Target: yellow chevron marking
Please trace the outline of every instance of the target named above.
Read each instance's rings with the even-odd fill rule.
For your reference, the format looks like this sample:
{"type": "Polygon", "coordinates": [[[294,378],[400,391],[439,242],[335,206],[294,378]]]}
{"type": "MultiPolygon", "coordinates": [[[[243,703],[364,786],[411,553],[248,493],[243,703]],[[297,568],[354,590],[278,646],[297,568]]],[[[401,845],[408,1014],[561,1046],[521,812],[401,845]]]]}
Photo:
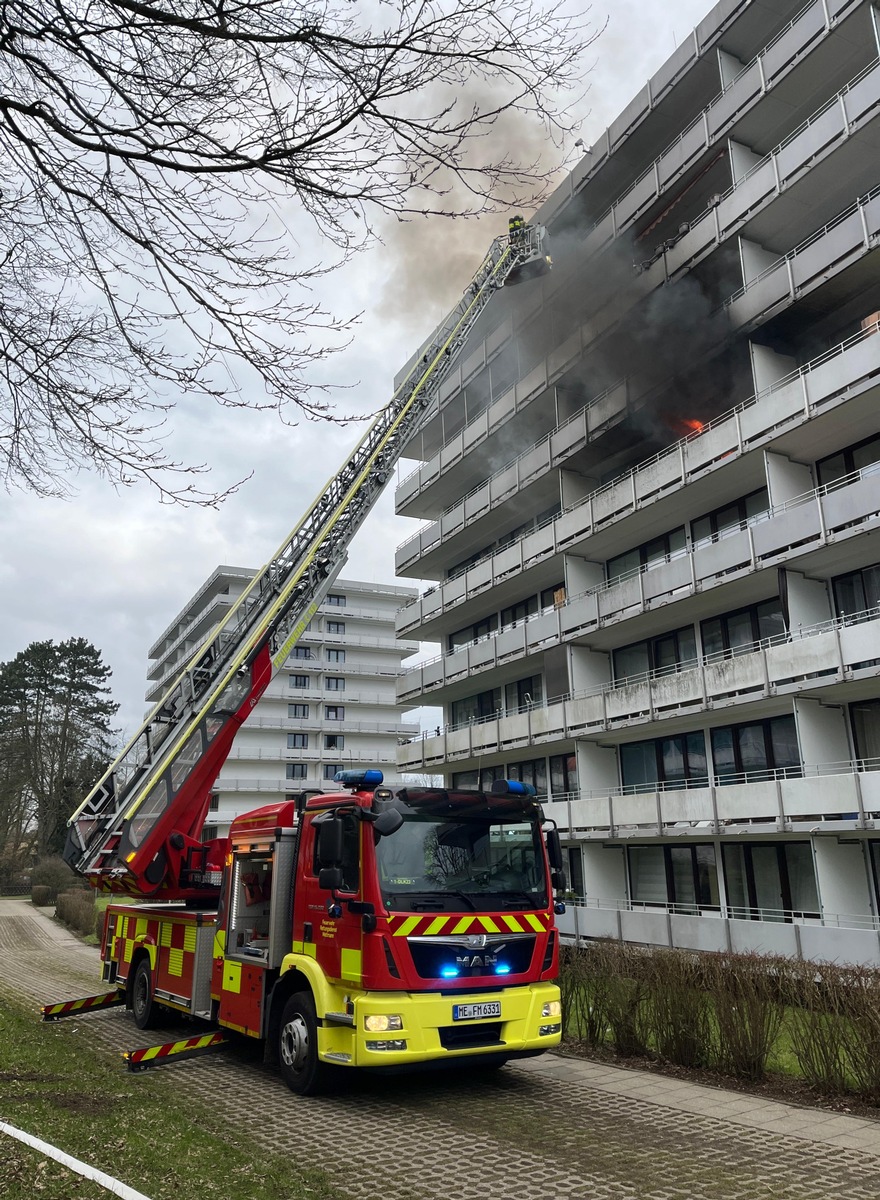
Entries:
{"type": "Polygon", "coordinates": [[[143,1060],[150,1059],[156,1057],[160,1048],[159,1046],[155,1047],[147,1048],[144,1052],[142,1056],[143,1060]]]}
{"type": "Polygon", "coordinates": [[[537,932],[544,932],[544,926],[536,915],[531,913],[525,915],[526,920],[537,932]]]}
{"type": "Polygon", "coordinates": [[[183,970],[183,950],[178,948],[169,949],[167,970],[169,975],[178,977],[182,976],[183,970]]]}
{"type": "Polygon", "coordinates": [[[398,929],[395,931],[394,936],[406,936],[414,930],[422,918],[418,916],[412,916],[405,919],[398,929]]]}
{"type": "Polygon", "coordinates": [[[444,926],[447,920],[447,916],[441,916],[434,919],[425,931],[425,935],[430,936],[437,934],[444,926]]]}
{"type": "Polygon", "coordinates": [[[184,937],[184,951],[192,953],[196,951],[196,939],[197,935],[195,926],[190,925],[186,927],[184,937]]]}
{"type": "Polygon", "coordinates": [[[518,919],[511,915],[504,915],[503,919],[511,931],[516,932],[522,932],[523,928],[518,919]]]}
{"type": "Polygon", "coordinates": [[[454,934],[458,934],[466,931],[472,923],[473,918],[470,916],[465,916],[460,919],[451,932],[454,934]]]}
{"type": "Polygon", "coordinates": [[[487,932],[492,933],[499,933],[500,929],[494,920],[490,917],[484,915],[479,917],[479,921],[487,932]]]}

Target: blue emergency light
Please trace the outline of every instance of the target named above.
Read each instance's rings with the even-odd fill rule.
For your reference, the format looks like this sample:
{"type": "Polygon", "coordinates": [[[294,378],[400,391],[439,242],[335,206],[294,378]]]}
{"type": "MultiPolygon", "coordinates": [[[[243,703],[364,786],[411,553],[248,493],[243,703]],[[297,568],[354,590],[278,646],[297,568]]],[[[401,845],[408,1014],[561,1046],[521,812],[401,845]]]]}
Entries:
{"type": "Polygon", "coordinates": [[[378,769],[368,769],[364,770],[344,770],[336,772],[334,776],[334,782],[340,783],[345,787],[354,790],[363,790],[376,787],[382,784],[384,776],[382,771],[378,769]]]}
{"type": "Polygon", "coordinates": [[[528,796],[534,796],[537,794],[534,786],[527,783],[515,780],[495,780],[492,785],[492,794],[528,796]]]}

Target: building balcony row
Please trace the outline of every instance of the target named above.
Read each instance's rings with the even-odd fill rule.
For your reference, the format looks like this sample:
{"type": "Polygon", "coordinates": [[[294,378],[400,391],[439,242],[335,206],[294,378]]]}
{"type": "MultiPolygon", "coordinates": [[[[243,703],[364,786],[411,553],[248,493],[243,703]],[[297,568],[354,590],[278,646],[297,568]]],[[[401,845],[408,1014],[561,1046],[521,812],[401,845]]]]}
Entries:
{"type": "Polygon", "coordinates": [[[439,733],[402,745],[397,755],[401,769],[423,771],[521,748],[582,738],[738,706],[744,706],[788,695],[807,695],[862,676],[874,678],[879,672],[880,615],[873,611],[862,621],[843,618],[777,639],[741,655],[705,658],[695,667],[657,675],[638,682],[613,683],[585,693],[577,693],[471,721],[441,727],[439,733]]]}
{"type": "Polygon", "coordinates": [[[578,942],[585,939],[606,938],[653,946],[700,951],[770,954],[796,959],[851,963],[880,968],[880,932],[876,918],[870,914],[848,914],[826,913],[812,917],[797,912],[767,909],[744,909],[726,905],[696,910],[691,906],[668,904],[643,904],[622,899],[590,897],[570,904],[556,922],[563,939],[578,942]]]}
{"type": "MultiPolygon", "coordinates": [[[[730,469],[745,453],[768,445],[787,432],[880,383],[880,341],[874,325],[763,389],[750,399],[603,486],[592,491],[513,544],[487,556],[430,589],[398,612],[397,632],[404,635],[418,631],[429,637],[425,627],[460,605],[538,563],[565,552],[581,550],[589,540],[603,533],[609,549],[624,537],[619,525],[627,519],[641,520],[647,505],[680,505],[682,489],[714,472],[730,469]]],[[[397,568],[417,564],[434,549],[439,552],[455,529],[481,517],[490,500],[473,500],[469,511],[459,511],[421,530],[397,549],[397,568]]]]}
{"type": "Polygon", "coordinates": [[[880,828],[880,759],[857,759],[834,762],[693,778],[678,784],[596,788],[547,798],[544,802],[565,835],[581,840],[636,839],[757,836],[784,833],[841,833],[880,828]]]}
{"type": "Polygon", "coordinates": [[[680,553],[566,599],[559,606],[528,617],[511,626],[409,668],[398,677],[397,696],[401,705],[418,703],[444,689],[557,646],[595,634],[600,629],[702,594],[773,565],[778,567],[802,559],[807,553],[876,528],[880,519],[880,470],[867,468],[772,508],[760,521],[735,526],[680,553]]]}
{"type": "MultiPolygon", "coordinates": [[[[246,744],[240,745],[236,742],[225,763],[246,762],[265,762],[283,765],[289,762],[303,762],[311,765],[343,758],[347,760],[354,756],[355,764],[394,763],[397,740],[390,734],[386,742],[363,747],[346,745],[343,749],[324,748],[320,745],[307,748],[290,748],[279,746],[273,748],[259,747],[249,748],[246,744]]],[[[223,769],[234,775],[234,771],[224,765],[223,769]]],[[[345,736],[352,736],[347,729],[345,736]]]]}
{"type": "Polygon", "coordinates": [[[401,738],[413,738],[419,735],[420,727],[417,723],[390,720],[382,721],[346,720],[342,722],[324,719],[322,706],[317,705],[314,714],[306,718],[294,718],[283,715],[282,710],[275,716],[266,715],[265,707],[259,708],[260,715],[250,717],[237,736],[241,738],[253,730],[276,730],[282,733],[293,732],[310,732],[316,730],[329,733],[352,734],[385,734],[401,738]]]}

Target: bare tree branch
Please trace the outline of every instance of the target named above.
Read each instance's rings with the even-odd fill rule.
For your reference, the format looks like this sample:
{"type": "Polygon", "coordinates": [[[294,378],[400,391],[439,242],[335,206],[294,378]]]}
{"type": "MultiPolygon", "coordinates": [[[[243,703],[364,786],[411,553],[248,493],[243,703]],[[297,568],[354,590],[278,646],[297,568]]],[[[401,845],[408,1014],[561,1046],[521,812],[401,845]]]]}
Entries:
{"type": "Polygon", "coordinates": [[[309,286],[371,240],[370,213],[469,214],[493,210],[500,187],[525,202],[539,199],[550,177],[495,145],[491,133],[502,112],[530,113],[555,140],[569,127],[563,99],[577,83],[578,58],[593,39],[582,20],[560,15],[551,0],[391,0],[374,5],[370,21],[345,0],[156,0],[103,0],[79,6],[65,0],[6,0],[0,9],[0,466],[5,483],[49,495],[66,494],[77,470],[92,469],[121,485],[146,477],[165,498],[210,505],[222,497],[198,488],[189,476],[203,469],[175,462],[165,451],[166,419],[180,395],[195,393],[231,406],[269,406],[310,419],[337,419],[309,370],[340,344],[348,325],[313,302],[309,286]],[[217,381],[257,376],[261,384],[257,402],[217,381]],[[317,249],[303,255],[294,233],[317,249]]]}

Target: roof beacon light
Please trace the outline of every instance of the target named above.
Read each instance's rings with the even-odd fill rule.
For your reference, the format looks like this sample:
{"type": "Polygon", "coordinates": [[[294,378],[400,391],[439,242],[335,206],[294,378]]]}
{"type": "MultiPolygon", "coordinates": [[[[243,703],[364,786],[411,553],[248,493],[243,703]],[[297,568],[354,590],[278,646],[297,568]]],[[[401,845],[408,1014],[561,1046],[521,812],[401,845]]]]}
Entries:
{"type": "Polygon", "coordinates": [[[376,787],[382,784],[384,776],[380,769],[367,769],[365,770],[345,770],[336,772],[334,776],[334,782],[340,783],[345,787],[357,791],[376,787]]]}
{"type": "Polygon", "coordinates": [[[499,794],[529,796],[536,796],[536,790],[533,785],[523,782],[515,780],[495,780],[492,785],[492,794],[499,794]]]}

